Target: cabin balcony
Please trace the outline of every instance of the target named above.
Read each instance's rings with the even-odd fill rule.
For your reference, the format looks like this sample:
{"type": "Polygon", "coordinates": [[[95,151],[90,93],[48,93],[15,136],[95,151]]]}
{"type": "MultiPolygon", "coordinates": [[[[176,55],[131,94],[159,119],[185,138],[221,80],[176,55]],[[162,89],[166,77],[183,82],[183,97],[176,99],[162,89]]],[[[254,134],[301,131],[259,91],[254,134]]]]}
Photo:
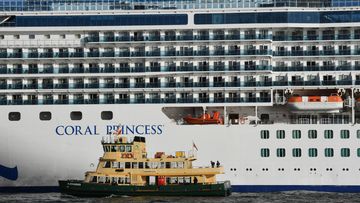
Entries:
{"type": "Polygon", "coordinates": [[[85,102],[85,104],[99,104],[99,99],[86,99],[85,102]]]}
{"type": "Polygon", "coordinates": [[[116,99],[115,103],[116,101],[116,104],[126,104],[130,103],[130,99],[126,98],[121,98],[123,99],[116,99]]]}
{"type": "Polygon", "coordinates": [[[72,73],[84,73],[85,71],[86,70],[82,67],[77,67],[73,68],[69,71],[72,73]]]}
{"type": "Polygon", "coordinates": [[[99,88],[99,83],[92,83],[90,84],[85,84],[85,88],[94,88],[92,89],[97,88],[95,89],[99,88]]]}
{"type": "Polygon", "coordinates": [[[68,83],[64,83],[62,84],[55,84],[55,89],[68,89],[69,88],[69,84],[68,83]]]}

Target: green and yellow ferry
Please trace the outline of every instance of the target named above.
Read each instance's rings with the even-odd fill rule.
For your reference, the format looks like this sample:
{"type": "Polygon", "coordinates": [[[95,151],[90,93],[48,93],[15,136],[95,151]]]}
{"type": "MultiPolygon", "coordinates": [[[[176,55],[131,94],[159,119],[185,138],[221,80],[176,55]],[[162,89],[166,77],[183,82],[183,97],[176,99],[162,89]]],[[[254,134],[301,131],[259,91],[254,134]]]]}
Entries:
{"type": "Polygon", "coordinates": [[[154,158],[148,158],[146,148],[145,137],[136,136],[130,141],[127,137],[116,135],[113,140],[112,138],[102,140],[104,154],[100,159],[96,171],[86,172],[84,180],[60,180],[59,183],[61,193],[77,196],[88,197],[101,197],[113,195],[140,196],[225,196],[231,195],[231,186],[230,181],[220,182],[216,182],[216,175],[224,173],[224,169],[222,166],[200,167],[196,168],[192,166],[192,162],[196,160],[194,150],[190,151],[187,156],[184,151],[178,151],[173,155],[167,155],[163,152],[159,152],[155,153],[154,158]]]}

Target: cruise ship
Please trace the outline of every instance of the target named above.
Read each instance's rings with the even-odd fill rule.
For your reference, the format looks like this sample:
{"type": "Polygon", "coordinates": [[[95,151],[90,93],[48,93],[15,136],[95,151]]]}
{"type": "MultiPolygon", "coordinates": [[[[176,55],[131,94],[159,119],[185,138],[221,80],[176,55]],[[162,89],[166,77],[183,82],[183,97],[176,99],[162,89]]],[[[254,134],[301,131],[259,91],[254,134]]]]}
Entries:
{"type": "MultiPolygon", "coordinates": [[[[62,0],[0,0],[0,192],[33,192],[58,191],[57,180],[82,179],[84,171],[94,171],[103,151],[99,143],[103,137],[118,132],[127,136],[144,136],[150,149],[162,149],[167,154],[196,146],[199,167],[218,161],[225,170],[218,180],[230,180],[233,192],[254,192],[300,190],[346,192],[360,192],[360,42],[360,0],[62,0]]],[[[104,167],[118,169],[125,166],[142,167],[141,163],[117,163],[109,160],[104,167]]],[[[163,163],[158,167],[171,167],[173,163],[163,163]]]]}

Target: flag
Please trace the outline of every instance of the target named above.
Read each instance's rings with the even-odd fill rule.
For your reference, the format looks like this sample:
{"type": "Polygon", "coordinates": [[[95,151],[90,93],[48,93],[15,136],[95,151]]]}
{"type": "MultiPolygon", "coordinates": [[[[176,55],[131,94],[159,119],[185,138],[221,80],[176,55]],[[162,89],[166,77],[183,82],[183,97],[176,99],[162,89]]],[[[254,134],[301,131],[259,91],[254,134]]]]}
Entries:
{"type": "Polygon", "coordinates": [[[193,140],[193,148],[197,149],[195,150],[198,151],[198,149],[193,140]]]}

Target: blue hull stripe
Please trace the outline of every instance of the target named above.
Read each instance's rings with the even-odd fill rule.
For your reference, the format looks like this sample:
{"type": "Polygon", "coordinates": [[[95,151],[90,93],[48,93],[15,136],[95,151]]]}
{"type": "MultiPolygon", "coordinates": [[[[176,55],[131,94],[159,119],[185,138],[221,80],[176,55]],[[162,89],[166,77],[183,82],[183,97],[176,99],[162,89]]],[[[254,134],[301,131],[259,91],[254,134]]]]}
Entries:
{"type": "MultiPolygon", "coordinates": [[[[232,191],[235,192],[251,193],[260,192],[274,192],[291,191],[300,190],[307,191],[330,192],[350,192],[355,193],[360,192],[360,185],[352,186],[346,186],[324,185],[232,185],[232,191]]],[[[59,188],[56,186],[29,186],[27,187],[0,187],[0,193],[42,193],[59,192],[59,188]]]]}

